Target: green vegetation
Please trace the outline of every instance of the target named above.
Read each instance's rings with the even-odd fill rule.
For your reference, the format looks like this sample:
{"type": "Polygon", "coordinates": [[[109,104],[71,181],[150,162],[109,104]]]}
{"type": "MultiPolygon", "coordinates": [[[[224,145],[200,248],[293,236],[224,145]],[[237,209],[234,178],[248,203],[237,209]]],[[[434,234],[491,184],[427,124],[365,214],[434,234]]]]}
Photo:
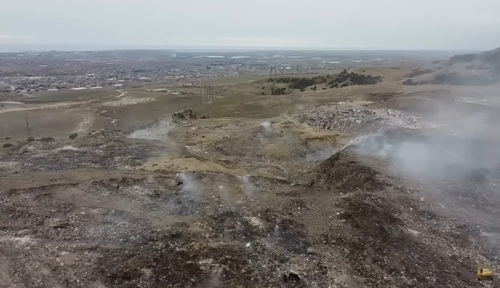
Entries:
{"type": "Polygon", "coordinates": [[[331,75],[326,75],[328,76],[318,76],[310,78],[300,77],[288,77],[274,78],[270,78],[269,77],[268,82],[280,83],[284,83],[289,84],[289,88],[292,89],[298,89],[304,92],[307,87],[319,84],[324,83],[330,79],[331,79],[331,75]]]}
{"type": "Polygon", "coordinates": [[[275,87],[271,88],[271,94],[274,95],[282,95],[287,94],[286,92],[286,88],[282,87],[284,88],[273,88],[275,87]]]}
{"type": "MultiPolygon", "coordinates": [[[[268,82],[288,84],[288,89],[298,89],[303,92],[307,87],[311,87],[312,91],[316,91],[318,84],[328,83],[331,88],[345,87],[351,85],[372,85],[381,81],[381,77],[379,76],[366,75],[353,72],[349,72],[345,69],[337,75],[316,76],[311,78],[301,77],[292,77],[270,78],[269,77],[268,82]]],[[[272,94],[275,95],[279,95],[284,94],[286,89],[281,88],[275,89],[273,87],[272,94]]]]}
{"type": "Polygon", "coordinates": [[[335,79],[329,82],[330,87],[332,88],[345,87],[351,85],[371,85],[376,84],[381,81],[381,77],[379,76],[366,75],[353,72],[348,73],[345,68],[335,79]]]}

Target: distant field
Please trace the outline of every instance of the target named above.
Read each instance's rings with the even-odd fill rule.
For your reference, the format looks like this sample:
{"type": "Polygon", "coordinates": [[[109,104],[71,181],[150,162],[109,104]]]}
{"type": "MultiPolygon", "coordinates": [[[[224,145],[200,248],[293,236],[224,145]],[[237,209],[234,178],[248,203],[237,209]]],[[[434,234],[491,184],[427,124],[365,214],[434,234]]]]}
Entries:
{"type": "MultiPolygon", "coordinates": [[[[289,115],[312,106],[337,101],[364,101],[369,93],[385,93],[402,89],[396,81],[406,73],[405,69],[384,68],[378,67],[358,70],[357,72],[383,76],[384,82],[376,85],[357,85],[340,88],[329,89],[313,91],[307,88],[304,92],[296,91],[287,95],[269,95],[271,91],[263,86],[269,85],[266,76],[244,76],[202,80],[201,84],[194,82],[197,87],[182,87],[179,82],[149,83],[121,89],[103,89],[36,93],[33,98],[23,97],[22,101],[28,105],[20,107],[41,107],[35,110],[12,112],[0,114],[1,128],[0,135],[26,137],[30,134],[57,137],[65,137],[76,130],[86,133],[102,128],[118,129],[124,132],[129,133],[153,124],[167,115],[182,109],[192,109],[199,116],[207,116],[211,118],[238,118],[259,119],[271,118],[281,115],[289,115]],[[200,98],[203,86],[213,86],[213,99],[200,98]],[[57,108],[52,105],[63,102],[76,102],[71,108],[57,108]],[[127,103],[140,98],[155,99],[149,102],[129,105],[127,103]],[[165,88],[171,92],[150,92],[146,90],[165,88]],[[117,102],[124,106],[111,106],[102,104],[117,102]],[[26,128],[26,115],[30,123],[30,132],[26,128]],[[92,115],[92,119],[83,119],[85,114],[92,115]],[[182,95],[172,95],[173,91],[182,95]],[[87,120],[92,123],[82,123],[87,120]]],[[[318,74],[306,74],[304,75],[294,75],[289,77],[314,77],[318,74]]],[[[325,71],[324,75],[338,71],[325,71]]]]}
{"type": "Polygon", "coordinates": [[[37,110],[23,111],[0,114],[0,134],[2,138],[9,137],[16,139],[25,139],[26,137],[38,135],[42,137],[46,136],[57,137],[66,137],[75,130],[76,130],[79,122],[83,121],[83,115],[73,111],[49,109],[39,109],[37,110]]]}
{"type": "Polygon", "coordinates": [[[26,103],[31,103],[35,104],[40,103],[54,102],[75,101],[86,101],[108,97],[111,95],[116,95],[121,94],[115,89],[111,89],[106,89],[79,90],[78,91],[66,90],[51,92],[41,92],[35,93],[33,98],[24,97],[22,101],[26,103]]]}

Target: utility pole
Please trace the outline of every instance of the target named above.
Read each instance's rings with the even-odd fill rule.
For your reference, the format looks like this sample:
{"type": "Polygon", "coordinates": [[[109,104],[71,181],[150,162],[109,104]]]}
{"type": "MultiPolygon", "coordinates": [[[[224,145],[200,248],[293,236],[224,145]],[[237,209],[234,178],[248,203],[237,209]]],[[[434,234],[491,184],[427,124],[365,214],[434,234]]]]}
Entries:
{"type": "Polygon", "coordinates": [[[26,114],[26,125],[28,136],[30,133],[30,129],[28,117],[26,114]]]}

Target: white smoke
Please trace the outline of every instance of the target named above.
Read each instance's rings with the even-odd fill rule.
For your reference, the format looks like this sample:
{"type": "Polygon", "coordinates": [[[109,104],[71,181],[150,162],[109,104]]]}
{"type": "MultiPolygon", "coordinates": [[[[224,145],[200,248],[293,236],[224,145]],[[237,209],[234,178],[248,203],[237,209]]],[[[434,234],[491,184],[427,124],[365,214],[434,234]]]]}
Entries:
{"type": "Polygon", "coordinates": [[[170,116],[167,118],[163,119],[147,128],[135,131],[128,136],[130,138],[136,139],[159,140],[165,139],[168,135],[168,134],[175,126],[170,116]]]}
{"type": "Polygon", "coordinates": [[[215,288],[224,287],[223,282],[224,267],[220,267],[220,266],[214,268],[211,273],[210,279],[208,283],[205,287],[208,288],[215,288]]]}
{"type": "Polygon", "coordinates": [[[262,141],[266,140],[264,139],[270,136],[273,130],[270,122],[267,121],[260,124],[261,130],[258,135],[259,139],[262,141]]]}
{"type": "Polygon", "coordinates": [[[443,131],[440,133],[432,133],[418,138],[401,135],[389,135],[386,133],[375,133],[359,137],[352,141],[341,150],[349,148],[361,155],[366,155],[381,158],[388,160],[393,170],[398,171],[410,177],[429,177],[438,180],[447,181],[479,169],[494,169],[500,152],[494,145],[485,141],[477,141],[474,139],[460,137],[456,133],[452,134],[443,131]]]}
{"type": "Polygon", "coordinates": [[[242,184],[241,186],[244,194],[249,198],[253,198],[254,194],[254,190],[255,188],[250,178],[251,177],[247,175],[245,176],[239,177],[241,180],[242,184]]]}
{"type": "Polygon", "coordinates": [[[202,191],[202,187],[200,183],[195,179],[194,175],[187,173],[178,173],[176,176],[179,178],[182,183],[182,191],[186,193],[187,194],[194,196],[198,196],[200,195],[202,191]]]}
{"type": "Polygon", "coordinates": [[[271,124],[269,121],[267,121],[260,124],[260,125],[266,133],[267,132],[271,132],[272,129],[271,124]]]}
{"type": "Polygon", "coordinates": [[[337,149],[331,148],[323,148],[325,149],[320,149],[307,154],[305,158],[306,161],[311,162],[324,160],[337,153],[341,150],[337,149]]]}
{"type": "Polygon", "coordinates": [[[168,201],[165,205],[165,209],[168,213],[180,215],[189,215],[197,213],[200,206],[201,197],[203,190],[201,183],[199,183],[193,175],[188,173],[178,173],[176,176],[178,180],[178,185],[179,189],[173,198],[168,201]]]}

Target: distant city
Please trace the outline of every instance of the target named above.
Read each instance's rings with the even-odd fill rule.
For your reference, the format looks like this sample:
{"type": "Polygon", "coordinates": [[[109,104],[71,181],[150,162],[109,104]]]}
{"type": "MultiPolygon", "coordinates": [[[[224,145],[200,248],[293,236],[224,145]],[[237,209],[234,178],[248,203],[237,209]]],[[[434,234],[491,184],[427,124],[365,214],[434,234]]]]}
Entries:
{"type": "Polygon", "coordinates": [[[449,51],[341,51],[259,50],[239,50],[227,51],[198,49],[148,50],[65,51],[15,51],[0,53],[0,91],[24,95],[35,92],[46,91],[94,89],[106,87],[119,88],[137,83],[161,81],[196,81],[204,78],[227,77],[247,74],[272,76],[298,74],[313,74],[319,71],[347,68],[374,66],[384,66],[422,59],[442,59],[456,52],[449,51]]]}

